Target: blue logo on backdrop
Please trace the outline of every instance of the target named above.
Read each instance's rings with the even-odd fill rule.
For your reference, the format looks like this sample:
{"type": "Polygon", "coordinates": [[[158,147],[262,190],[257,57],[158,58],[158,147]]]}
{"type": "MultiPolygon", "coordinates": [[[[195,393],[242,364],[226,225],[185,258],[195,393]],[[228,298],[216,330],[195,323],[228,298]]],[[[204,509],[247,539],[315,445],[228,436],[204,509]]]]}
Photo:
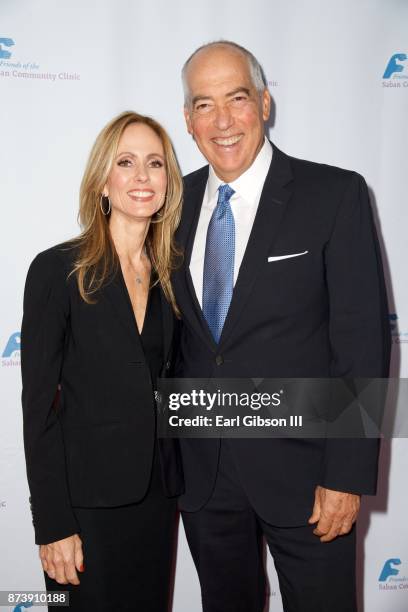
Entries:
{"type": "Polygon", "coordinates": [[[2,357],[4,358],[8,358],[12,357],[15,352],[16,351],[20,351],[21,343],[21,336],[20,332],[14,332],[10,337],[3,352],[2,357]]]}
{"type": "Polygon", "coordinates": [[[20,360],[21,338],[21,332],[14,332],[9,338],[3,351],[2,356],[2,367],[11,366],[20,366],[20,360]]]}
{"type": "Polygon", "coordinates": [[[408,577],[403,570],[403,565],[400,558],[388,558],[385,562],[378,579],[378,588],[382,593],[394,591],[393,592],[404,590],[408,593],[408,577]]]}
{"type": "Polygon", "coordinates": [[[398,320],[398,317],[396,313],[389,313],[389,318],[391,331],[393,332],[397,330],[398,326],[399,325],[395,322],[398,320]]]}
{"type": "Polygon", "coordinates": [[[394,568],[393,566],[396,565],[401,565],[401,561],[398,557],[393,559],[389,559],[386,561],[379,577],[379,581],[381,582],[385,582],[392,576],[397,576],[399,573],[399,569],[394,568]]]}
{"type": "Polygon", "coordinates": [[[82,76],[78,73],[65,70],[58,72],[51,72],[46,69],[41,68],[40,64],[35,61],[27,61],[27,58],[19,58],[17,54],[11,52],[11,48],[15,45],[15,41],[11,38],[0,36],[0,78],[36,79],[40,82],[58,82],[63,81],[67,82],[74,81],[79,81],[82,76]]]}
{"type": "Polygon", "coordinates": [[[8,59],[12,56],[11,52],[6,49],[2,48],[5,47],[9,48],[15,45],[14,41],[10,38],[0,37],[0,58],[3,59],[8,59]]]}
{"type": "MultiPolygon", "coordinates": [[[[401,62],[405,62],[408,58],[407,54],[403,53],[397,53],[392,55],[388,62],[387,66],[383,75],[383,79],[388,79],[396,73],[400,73],[403,72],[406,66],[401,62]]],[[[398,75],[397,76],[398,78],[402,78],[398,75]]]]}
{"type": "Polygon", "coordinates": [[[16,606],[13,610],[13,612],[23,612],[23,609],[29,608],[33,606],[33,603],[31,602],[26,602],[26,603],[16,606]]]}
{"type": "Polygon", "coordinates": [[[391,332],[392,339],[395,344],[404,344],[408,343],[408,332],[403,330],[399,329],[399,322],[398,324],[399,318],[396,313],[389,313],[389,320],[391,332]]]}

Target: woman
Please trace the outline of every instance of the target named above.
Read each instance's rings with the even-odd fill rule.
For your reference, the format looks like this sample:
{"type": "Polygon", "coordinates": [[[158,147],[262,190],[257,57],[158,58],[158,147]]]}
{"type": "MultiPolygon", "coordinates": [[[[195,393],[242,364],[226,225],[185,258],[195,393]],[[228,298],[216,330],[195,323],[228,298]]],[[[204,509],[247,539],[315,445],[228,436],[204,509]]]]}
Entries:
{"type": "Polygon", "coordinates": [[[126,111],[106,126],[95,141],[81,185],[79,216],[83,230],[79,238],[40,253],[31,264],[26,282],[22,331],[22,358],[24,439],[34,527],[48,590],[69,590],[71,610],[120,610],[167,611],[171,567],[176,501],[167,497],[181,493],[182,479],[172,447],[166,449],[166,462],[162,470],[155,440],[155,415],[154,392],[156,378],[170,369],[174,314],[178,313],[169,277],[178,255],[172,238],[181,213],[182,182],[170,140],[161,126],[151,118],[126,111]],[[161,474],[172,474],[172,478],[162,479],[161,474]]]}

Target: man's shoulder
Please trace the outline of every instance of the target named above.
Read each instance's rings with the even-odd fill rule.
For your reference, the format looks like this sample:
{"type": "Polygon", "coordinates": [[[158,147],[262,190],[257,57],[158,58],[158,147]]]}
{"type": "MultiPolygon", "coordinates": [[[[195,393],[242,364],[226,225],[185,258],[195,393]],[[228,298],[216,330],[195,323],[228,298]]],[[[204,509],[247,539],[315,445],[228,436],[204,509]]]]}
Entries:
{"type": "Polygon", "coordinates": [[[183,177],[184,187],[187,189],[192,187],[196,184],[202,183],[202,182],[206,181],[208,177],[209,167],[210,166],[206,165],[188,174],[183,177]]]}
{"type": "Polygon", "coordinates": [[[359,175],[355,171],[337,166],[296,157],[282,153],[287,157],[289,162],[295,179],[309,181],[313,181],[317,180],[322,183],[335,184],[348,182],[354,177],[359,175]]]}
{"type": "MultiPolygon", "coordinates": [[[[282,151],[272,143],[274,151],[273,155],[280,158],[280,161],[286,160],[288,162],[295,179],[307,181],[318,181],[322,184],[326,183],[330,185],[347,183],[355,177],[363,178],[358,173],[352,170],[329,164],[296,157],[288,154],[282,151]]],[[[184,187],[187,191],[197,185],[205,183],[208,178],[209,166],[206,165],[188,174],[183,177],[184,187]]],[[[272,157],[272,164],[274,163],[272,157]]]]}

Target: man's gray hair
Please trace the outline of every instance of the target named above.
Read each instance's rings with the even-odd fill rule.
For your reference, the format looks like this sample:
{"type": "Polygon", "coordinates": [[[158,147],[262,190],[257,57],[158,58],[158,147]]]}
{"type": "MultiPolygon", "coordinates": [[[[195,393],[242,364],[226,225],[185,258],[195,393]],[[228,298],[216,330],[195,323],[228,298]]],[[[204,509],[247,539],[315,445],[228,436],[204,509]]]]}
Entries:
{"type": "Polygon", "coordinates": [[[247,58],[250,73],[253,84],[257,91],[261,94],[268,85],[262,66],[253,54],[248,50],[242,46],[234,42],[220,39],[203,45],[196,49],[189,57],[184,64],[182,70],[182,79],[184,94],[184,101],[186,106],[191,105],[191,97],[187,80],[187,70],[190,62],[198,52],[205,49],[209,49],[213,47],[223,46],[229,47],[243,54],[247,58]]]}

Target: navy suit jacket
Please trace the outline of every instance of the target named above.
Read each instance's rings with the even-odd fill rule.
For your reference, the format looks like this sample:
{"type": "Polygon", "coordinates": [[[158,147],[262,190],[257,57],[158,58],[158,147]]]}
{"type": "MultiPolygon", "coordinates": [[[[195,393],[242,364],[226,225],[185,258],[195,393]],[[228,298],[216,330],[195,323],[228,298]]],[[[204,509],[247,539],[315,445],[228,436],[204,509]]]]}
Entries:
{"type": "MultiPolygon", "coordinates": [[[[273,145],[273,156],[219,343],[215,343],[204,318],[193,287],[189,266],[200,210],[208,176],[208,165],[185,177],[184,212],[177,236],[185,251],[184,265],[174,274],[175,293],[183,318],[179,374],[186,377],[276,378],[387,377],[390,357],[390,334],[381,257],[365,180],[357,173],[288,156],[273,145]],[[268,258],[307,252],[303,255],[268,262],[268,258]]],[[[230,441],[245,492],[259,515],[272,524],[287,526],[304,524],[311,513],[316,485],[342,491],[364,494],[375,494],[379,445],[376,439],[243,439],[230,441]]],[[[181,439],[181,445],[186,492],[181,498],[181,507],[186,510],[196,510],[204,505],[211,494],[217,471],[220,440],[181,439]]]]}

